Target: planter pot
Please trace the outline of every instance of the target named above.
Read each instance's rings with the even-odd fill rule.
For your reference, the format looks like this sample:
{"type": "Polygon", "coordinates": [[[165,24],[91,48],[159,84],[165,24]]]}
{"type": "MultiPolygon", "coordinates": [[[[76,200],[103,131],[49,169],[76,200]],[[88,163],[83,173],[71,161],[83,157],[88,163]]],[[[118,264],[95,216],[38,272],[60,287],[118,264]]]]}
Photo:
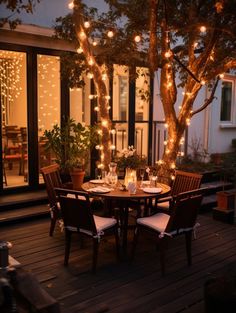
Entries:
{"type": "Polygon", "coordinates": [[[85,171],[84,171],[80,169],[75,169],[77,168],[73,169],[70,173],[71,178],[73,186],[73,189],[76,190],[81,190],[81,186],[82,186],[85,174],[85,171]]]}
{"type": "Polygon", "coordinates": [[[227,210],[230,209],[234,210],[235,200],[235,191],[221,191],[216,193],[217,197],[217,204],[218,208],[227,210]]]}

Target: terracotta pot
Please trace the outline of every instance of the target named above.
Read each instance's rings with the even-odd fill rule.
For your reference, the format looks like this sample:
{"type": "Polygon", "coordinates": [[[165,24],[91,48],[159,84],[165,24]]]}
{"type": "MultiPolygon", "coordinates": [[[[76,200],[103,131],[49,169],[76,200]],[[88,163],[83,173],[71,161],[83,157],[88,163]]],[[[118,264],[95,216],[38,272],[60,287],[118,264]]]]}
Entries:
{"type": "Polygon", "coordinates": [[[217,197],[217,202],[218,208],[224,209],[226,210],[230,209],[234,209],[235,201],[235,191],[221,191],[216,193],[217,197]]]}
{"type": "Polygon", "coordinates": [[[71,178],[73,185],[73,189],[76,190],[81,190],[81,186],[82,186],[85,174],[85,170],[84,172],[83,170],[74,168],[70,173],[71,178]]]}

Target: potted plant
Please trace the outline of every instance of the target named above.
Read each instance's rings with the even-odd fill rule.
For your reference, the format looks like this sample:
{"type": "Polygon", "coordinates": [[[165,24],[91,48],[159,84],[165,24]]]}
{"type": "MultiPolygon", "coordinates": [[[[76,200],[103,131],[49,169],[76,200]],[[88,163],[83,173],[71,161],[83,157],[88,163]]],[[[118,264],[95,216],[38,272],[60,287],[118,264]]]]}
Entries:
{"type": "Polygon", "coordinates": [[[138,155],[136,150],[133,146],[129,146],[129,147],[124,149],[119,153],[117,155],[116,160],[118,168],[125,171],[124,184],[124,185],[128,186],[129,181],[133,181],[136,182],[137,178],[137,171],[140,167],[145,166],[146,162],[146,158],[142,158],[142,156],[138,155]]]}
{"type": "Polygon", "coordinates": [[[51,130],[47,130],[43,133],[47,141],[46,150],[50,149],[53,153],[55,157],[55,162],[59,164],[62,173],[68,173],[70,174],[74,189],[79,189],[83,181],[90,157],[90,151],[92,147],[96,144],[97,140],[97,134],[95,126],[85,126],[80,123],[76,123],[74,119],[69,118],[61,127],[56,123],[51,130]]]}

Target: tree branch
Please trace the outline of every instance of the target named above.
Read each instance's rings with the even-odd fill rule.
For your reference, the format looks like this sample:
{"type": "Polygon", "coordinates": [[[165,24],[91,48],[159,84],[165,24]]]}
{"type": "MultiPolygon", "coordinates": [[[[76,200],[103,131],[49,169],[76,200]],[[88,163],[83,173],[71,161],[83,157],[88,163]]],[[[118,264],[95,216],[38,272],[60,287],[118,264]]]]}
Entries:
{"type": "Polygon", "coordinates": [[[194,111],[190,114],[191,117],[196,114],[202,111],[213,101],[215,97],[215,93],[218,83],[220,79],[218,77],[211,91],[211,94],[209,98],[207,99],[205,99],[204,103],[201,107],[194,111]]]}

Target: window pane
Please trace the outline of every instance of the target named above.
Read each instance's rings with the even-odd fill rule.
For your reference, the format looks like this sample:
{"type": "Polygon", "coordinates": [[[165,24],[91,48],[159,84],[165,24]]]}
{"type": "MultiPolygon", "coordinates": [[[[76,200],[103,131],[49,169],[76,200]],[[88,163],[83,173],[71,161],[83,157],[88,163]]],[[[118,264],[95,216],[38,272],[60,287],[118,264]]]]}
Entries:
{"type": "Polygon", "coordinates": [[[4,188],[20,186],[28,184],[27,179],[28,168],[27,155],[28,146],[27,141],[27,92],[26,85],[27,81],[26,72],[26,54],[19,52],[0,50],[0,86],[1,108],[2,132],[3,133],[2,142],[3,153],[1,157],[3,162],[3,184],[4,188]]]}
{"type": "Polygon", "coordinates": [[[114,67],[113,88],[113,120],[120,121],[127,121],[128,119],[128,112],[129,86],[128,73],[126,72],[126,68],[123,66],[119,66],[115,65],[114,67]]]}
{"type": "Polygon", "coordinates": [[[136,99],[135,116],[135,120],[138,121],[148,121],[149,115],[149,91],[150,79],[147,68],[137,68],[137,71],[138,77],[136,80],[136,99]]]}
{"type": "Polygon", "coordinates": [[[89,97],[90,93],[90,80],[85,77],[85,86],[80,88],[71,88],[70,91],[70,117],[74,119],[77,122],[84,123],[87,125],[91,124],[90,123],[90,101],[89,97]]]}
{"type": "Polygon", "coordinates": [[[223,121],[231,121],[231,113],[232,95],[232,82],[226,81],[225,80],[222,84],[222,88],[221,105],[221,111],[220,120],[223,121]]]}
{"type": "MultiPolygon", "coordinates": [[[[52,154],[45,152],[45,141],[43,137],[45,129],[46,130],[52,129],[54,124],[60,124],[60,58],[56,56],[44,55],[37,55],[37,65],[38,73],[37,71],[38,87],[38,127],[39,149],[39,169],[44,166],[48,165],[53,162],[53,158],[52,154]]],[[[40,182],[43,182],[41,175],[40,177],[40,182]]]]}
{"type": "Polygon", "coordinates": [[[147,157],[148,153],[148,123],[136,123],[135,126],[135,147],[137,151],[137,152],[140,156],[147,157]]]}

